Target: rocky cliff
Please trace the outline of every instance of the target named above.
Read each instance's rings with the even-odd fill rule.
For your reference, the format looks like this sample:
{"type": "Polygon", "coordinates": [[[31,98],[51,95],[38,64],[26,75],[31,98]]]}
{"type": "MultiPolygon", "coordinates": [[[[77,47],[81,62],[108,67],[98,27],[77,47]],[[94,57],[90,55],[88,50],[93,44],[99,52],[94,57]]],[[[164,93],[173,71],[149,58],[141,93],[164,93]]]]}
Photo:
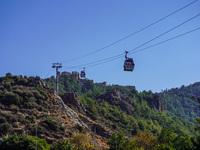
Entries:
{"type": "Polygon", "coordinates": [[[97,97],[97,100],[100,101],[104,100],[108,102],[113,105],[119,105],[122,110],[126,112],[127,112],[127,114],[131,115],[132,113],[132,106],[134,106],[134,104],[129,97],[125,96],[121,96],[119,92],[120,91],[111,91],[109,92],[108,92],[97,97]]]}
{"type": "Polygon", "coordinates": [[[0,88],[0,122],[2,125],[0,131],[3,134],[24,133],[36,136],[36,130],[37,132],[37,136],[46,140],[50,143],[55,142],[59,140],[67,139],[79,133],[87,133],[87,135],[93,137],[94,135],[94,128],[96,128],[96,144],[99,147],[106,146],[106,141],[109,136],[107,129],[83,115],[75,111],[65,104],[70,104],[74,106],[78,110],[84,111],[84,107],[81,102],[78,98],[77,94],[73,93],[68,93],[63,96],[63,101],[61,97],[57,96],[54,90],[49,88],[44,83],[39,77],[32,77],[28,78],[21,76],[14,76],[10,75],[0,79],[0,86],[5,88],[0,88]]]}
{"type": "Polygon", "coordinates": [[[77,93],[73,92],[67,92],[62,96],[61,97],[62,99],[65,104],[70,106],[74,108],[76,110],[78,111],[76,112],[81,112],[85,113],[85,109],[84,106],[78,97],[77,93]]]}
{"type": "Polygon", "coordinates": [[[150,107],[151,107],[162,112],[163,110],[164,112],[164,104],[161,98],[161,95],[157,93],[156,93],[154,94],[153,95],[153,99],[151,101],[150,107]]]}
{"type": "MultiPolygon", "coordinates": [[[[113,105],[119,105],[122,110],[126,112],[127,112],[127,114],[131,115],[132,113],[132,107],[134,106],[134,102],[127,96],[122,96],[119,91],[115,90],[114,91],[110,91],[97,97],[97,100],[100,101],[104,100],[108,102],[113,105]]],[[[152,98],[148,100],[147,101],[150,107],[156,110],[163,111],[164,111],[164,104],[161,98],[160,94],[156,93],[154,95],[153,93],[153,98],[152,98]]]]}

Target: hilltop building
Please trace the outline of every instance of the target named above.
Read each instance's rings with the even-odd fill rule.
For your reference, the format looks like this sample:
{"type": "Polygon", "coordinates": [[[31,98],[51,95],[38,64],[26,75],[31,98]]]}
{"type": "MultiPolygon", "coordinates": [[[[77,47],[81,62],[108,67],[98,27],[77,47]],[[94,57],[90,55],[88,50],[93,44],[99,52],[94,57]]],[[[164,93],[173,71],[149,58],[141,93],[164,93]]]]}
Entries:
{"type": "Polygon", "coordinates": [[[73,71],[71,75],[71,77],[76,79],[77,80],[81,79],[79,77],[79,73],[77,71],[73,71]]]}
{"type": "Polygon", "coordinates": [[[71,77],[76,79],[77,80],[81,79],[79,77],[79,73],[77,71],[73,71],[72,73],[64,71],[63,73],[62,71],[62,75],[70,75],[71,77]]]}
{"type": "Polygon", "coordinates": [[[71,75],[71,73],[69,72],[64,71],[63,73],[62,71],[62,75],[71,75]]]}
{"type": "Polygon", "coordinates": [[[105,86],[108,86],[107,82],[105,81],[101,83],[105,86]]]}
{"type": "Polygon", "coordinates": [[[127,86],[128,88],[132,90],[133,89],[135,89],[135,86],[127,86]]]}

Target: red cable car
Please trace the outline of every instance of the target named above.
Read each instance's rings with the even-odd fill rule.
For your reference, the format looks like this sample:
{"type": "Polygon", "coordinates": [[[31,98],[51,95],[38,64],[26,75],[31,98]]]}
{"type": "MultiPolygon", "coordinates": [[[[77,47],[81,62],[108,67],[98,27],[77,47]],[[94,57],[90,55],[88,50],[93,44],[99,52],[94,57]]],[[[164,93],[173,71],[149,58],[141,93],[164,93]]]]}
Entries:
{"type": "Polygon", "coordinates": [[[126,50],[125,54],[126,52],[125,56],[126,60],[125,58],[124,65],[124,71],[133,71],[134,69],[135,64],[133,60],[133,58],[128,58],[127,55],[128,52],[126,50]]]}
{"type": "Polygon", "coordinates": [[[80,78],[85,78],[86,77],[85,68],[82,68],[85,70],[81,71],[80,75],[82,77],[80,78]]]}

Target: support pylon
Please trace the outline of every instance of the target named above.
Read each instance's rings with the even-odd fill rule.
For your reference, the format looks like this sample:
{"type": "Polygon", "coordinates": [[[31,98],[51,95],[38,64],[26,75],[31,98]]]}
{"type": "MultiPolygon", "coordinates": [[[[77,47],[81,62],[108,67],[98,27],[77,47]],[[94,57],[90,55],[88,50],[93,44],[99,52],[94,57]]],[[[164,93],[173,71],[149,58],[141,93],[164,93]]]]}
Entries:
{"type": "Polygon", "coordinates": [[[58,78],[60,75],[60,71],[59,73],[58,68],[62,68],[62,64],[60,63],[53,63],[52,66],[53,64],[52,68],[56,68],[56,93],[58,96],[58,78]]]}

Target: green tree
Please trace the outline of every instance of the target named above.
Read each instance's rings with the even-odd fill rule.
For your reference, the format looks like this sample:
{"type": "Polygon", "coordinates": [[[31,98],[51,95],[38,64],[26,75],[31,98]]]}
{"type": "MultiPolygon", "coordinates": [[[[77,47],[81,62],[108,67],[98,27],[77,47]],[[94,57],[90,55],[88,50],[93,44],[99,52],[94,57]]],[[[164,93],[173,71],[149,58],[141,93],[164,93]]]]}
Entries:
{"type": "Polygon", "coordinates": [[[91,137],[90,137],[85,134],[78,134],[76,135],[72,138],[71,138],[70,142],[74,144],[75,145],[77,149],[82,150],[86,149],[87,147],[87,150],[93,150],[94,149],[94,145],[93,145],[88,141],[91,141],[91,137]]]}
{"type": "Polygon", "coordinates": [[[13,104],[18,105],[22,102],[23,98],[21,97],[17,94],[10,92],[6,92],[2,98],[1,100],[0,98],[0,101],[2,104],[9,105],[13,104]]]}
{"type": "Polygon", "coordinates": [[[12,125],[7,122],[2,123],[1,121],[0,128],[0,135],[3,134],[5,134],[12,130],[12,125]]]}
{"type": "MultiPolygon", "coordinates": [[[[33,136],[23,134],[19,135],[16,134],[12,135],[7,136],[9,137],[4,137],[2,142],[0,144],[0,149],[3,150],[35,150],[36,142],[36,138],[33,136]]],[[[37,149],[40,150],[50,150],[50,147],[44,139],[37,138],[37,149]]]]}
{"type": "Polygon", "coordinates": [[[140,148],[148,149],[148,150],[152,149],[156,146],[157,142],[157,138],[152,135],[151,133],[147,132],[140,132],[138,135],[134,136],[132,140],[131,141],[135,147],[140,148]]]}
{"type": "Polygon", "coordinates": [[[50,149],[53,150],[75,150],[75,146],[68,141],[69,140],[65,140],[63,141],[62,141],[52,144],[50,149]]]}
{"type": "Polygon", "coordinates": [[[159,143],[168,144],[170,145],[174,139],[175,137],[174,136],[174,132],[170,129],[162,129],[162,130],[158,138],[159,142],[159,143]]]}
{"type": "MultiPolygon", "coordinates": [[[[199,150],[200,148],[200,136],[197,136],[199,137],[193,138],[191,139],[192,143],[193,143],[194,147],[195,150],[199,150]]],[[[200,133],[200,125],[196,126],[195,128],[198,133],[200,133]]],[[[199,110],[200,108],[200,97],[198,97],[197,100],[199,105],[198,106],[199,110]]],[[[196,119],[195,122],[198,122],[196,123],[200,124],[200,119],[196,119]]],[[[196,101],[195,97],[192,96],[191,99],[196,101]]]]}
{"type": "Polygon", "coordinates": [[[177,150],[189,150],[193,148],[193,145],[192,141],[187,137],[183,137],[180,133],[178,136],[174,134],[174,132],[170,129],[162,129],[160,136],[159,134],[158,140],[161,145],[163,144],[168,145],[172,148],[176,149],[177,150]]]}
{"type": "Polygon", "coordinates": [[[128,149],[126,150],[132,149],[130,142],[128,139],[125,139],[125,134],[123,133],[117,135],[116,133],[113,133],[111,137],[108,141],[108,146],[109,144],[110,148],[109,150],[123,150],[128,149]]]}

